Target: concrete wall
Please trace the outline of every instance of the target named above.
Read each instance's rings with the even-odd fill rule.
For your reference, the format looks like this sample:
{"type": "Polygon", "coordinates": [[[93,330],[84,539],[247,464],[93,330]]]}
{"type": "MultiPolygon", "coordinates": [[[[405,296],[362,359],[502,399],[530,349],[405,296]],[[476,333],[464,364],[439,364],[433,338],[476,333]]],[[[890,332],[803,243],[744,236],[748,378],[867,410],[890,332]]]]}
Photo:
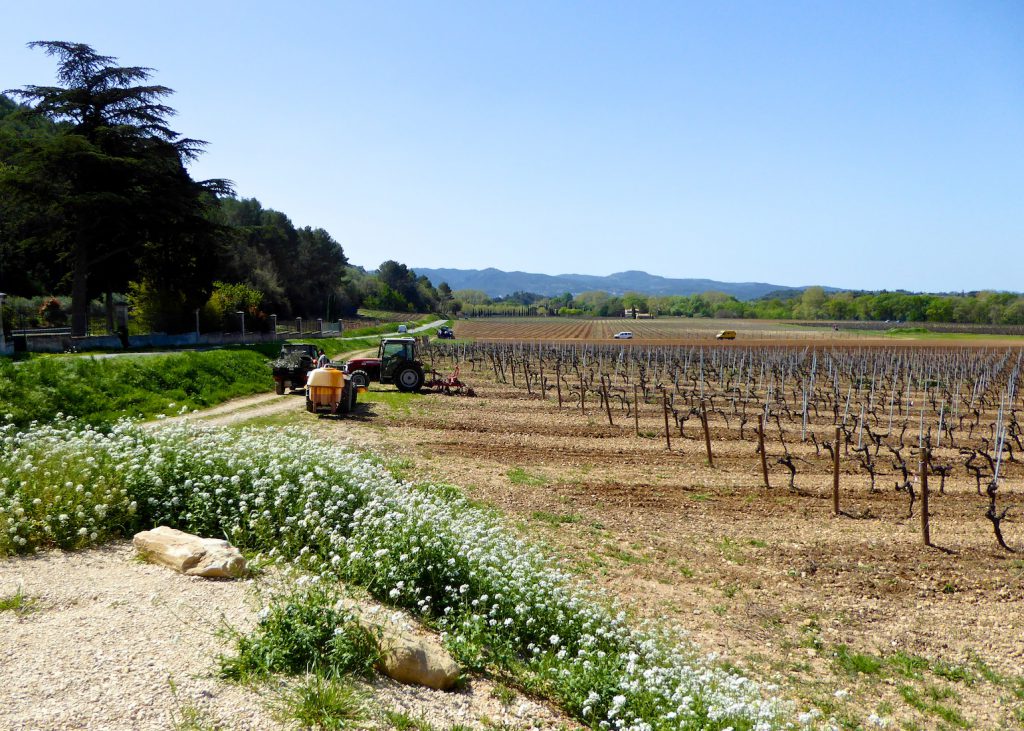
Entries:
{"type": "MultiPolygon", "coordinates": [[[[292,338],[315,339],[333,335],[329,330],[323,333],[317,332],[282,332],[277,334],[269,332],[247,332],[244,341],[240,333],[204,333],[198,336],[194,332],[181,334],[151,333],[129,337],[129,347],[136,348],[195,347],[279,341],[292,338]]],[[[28,352],[51,353],[60,353],[72,351],[107,350],[123,350],[122,344],[118,336],[110,335],[75,337],[65,334],[40,334],[25,336],[28,352]]],[[[9,339],[6,344],[9,350],[13,353],[13,342],[9,339]]],[[[332,333],[337,336],[337,330],[332,333]]]]}

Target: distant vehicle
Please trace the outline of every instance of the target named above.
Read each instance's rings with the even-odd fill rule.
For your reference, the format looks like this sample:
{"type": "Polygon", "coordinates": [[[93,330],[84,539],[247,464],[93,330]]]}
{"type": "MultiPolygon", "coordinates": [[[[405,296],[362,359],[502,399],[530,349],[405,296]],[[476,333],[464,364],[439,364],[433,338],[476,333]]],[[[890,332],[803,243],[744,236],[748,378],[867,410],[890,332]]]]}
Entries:
{"type": "Polygon", "coordinates": [[[399,333],[403,333],[401,334],[407,333],[408,329],[407,325],[403,324],[402,324],[398,326],[397,331],[399,333]]]}
{"type": "Polygon", "coordinates": [[[732,340],[736,339],[737,335],[736,331],[732,330],[723,330],[716,335],[716,339],[721,340],[732,340]]]}
{"type": "Polygon", "coordinates": [[[621,331],[623,332],[616,333],[613,337],[613,339],[633,339],[633,333],[629,331],[621,331]]]}
{"type": "Polygon", "coordinates": [[[454,339],[454,334],[452,328],[447,326],[443,326],[438,329],[437,334],[437,338],[442,339],[454,339]]]}

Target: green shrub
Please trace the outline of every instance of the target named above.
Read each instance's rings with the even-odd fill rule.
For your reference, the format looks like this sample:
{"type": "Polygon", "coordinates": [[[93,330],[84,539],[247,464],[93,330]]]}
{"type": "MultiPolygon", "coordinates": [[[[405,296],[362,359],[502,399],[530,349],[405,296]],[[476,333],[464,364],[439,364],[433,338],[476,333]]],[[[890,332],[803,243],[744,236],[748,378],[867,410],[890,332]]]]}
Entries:
{"type": "Polygon", "coordinates": [[[276,673],[294,674],[311,673],[323,676],[338,677],[351,674],[368,675],[379,657],[374,638],[356,622],[353,614],[339,604],[340,595],[328,589],[312,586],[276,598],[262,611],[258,625],[251,635],[236,635],[237,655],[221,657],[221,672],[226,678],[241,680],[276,673]]]}

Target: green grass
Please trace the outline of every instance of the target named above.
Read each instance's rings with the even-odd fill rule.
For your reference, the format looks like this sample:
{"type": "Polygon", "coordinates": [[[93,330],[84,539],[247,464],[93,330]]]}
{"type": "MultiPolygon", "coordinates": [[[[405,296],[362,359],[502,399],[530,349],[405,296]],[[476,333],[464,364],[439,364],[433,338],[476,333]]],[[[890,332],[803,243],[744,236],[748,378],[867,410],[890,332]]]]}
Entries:
{"type": "Polygon", "coordinates": [[[370,388],[358,396],[358,402],[382,404],[386,406],[397,415],[403,416],[423,412],[422,405],[416,404],[417,400],[422,398],[422,394],[401,392],[397,390],[377,390],[390,387],[371,384],[370,388]]]}
{"type": "Polygon", "coordinates": [[[491,695],[500,702],[502,706],[507,707],[512,705],[516,698],[516,693],[509,687],[501,683],[496,683],[492,690],[491,695]]]}
{"type": "Polygon", "coordinates": [[[507,476],[511,483],[515,485],[536,486],[541,486],[547,484],[548,480],[545,476],[529,473],[525,469],[516,467],[507,472],[507,476]]]}
{"type": "Polygon", "coordinates": [[[938,660],[932,666],[932,672],[936,675],[952,682],[963,683],[967,685],[973,685],[976,681],[976,677],[967,667],[942,660],[938,660]]]}
{"type": "Polygon", "coordinates": [[[997,339],[1002,340],[1006,339],[1017,340],[1024,338],[1024,336],[1003,334],[937,332],[919,327],[914,328],[892,328],[888,330],[856,330],[857,335],[887,337],[892,339],[957,341],[981,341],[997,339]]]}
{"type": "Polygon", "coordinates": [[[834,663],[837,667],[851,674],[861,673],[867,675],[873,675],[881,672],[884,664],[881,658],[872,654],[851,652],[846,645],[841,644],[835,648],[834,663]]]}
{"type": "Polygon", "coordinates": [[[579,523],[582,519],[578,515],[570,514],[560,514],[543,511],[534,511],[531,515],[532,519],[538,521],[555,525],[579,523]]]}
{"type": "Polygon", "coordinates": [[[232,398],[271,390],[273,383],[267,361],[260,354],[247,350],[180,353],[142,358],[115,358],[99,360],[84,358],[52,359],[29,361],[16,367],[8,362],[0,361],[0,421],[6,420],[25,427],[32,421],[52,422],[60,412],[102,428],[125,416],[151,417],[160,414],[173,415],[185,408],[191,410],[209,406],[232,398]]]}
{"type": "MultiPolygon", "coordinates": [[[[305,411],[294,410],[258,416],[223,425],[222,428],[233,430],[238,430],[254,428],[279,427],[289,427],[297,425],[309,425],[305,411]]],[[[245,415],[244,411],[238,412],[240,417],[245,415]]]]}
{"type": "Polygon", "coordinates": [[[627,564],[646,564],[651,562],[651,559],[620,549],[612,544],[606,544],[604,548],[606,555],[627,564]]]}
{"type": "Polygon", "coordinates": [[[896,671],[900,675],[909,679],[919,680],[923,678],[922,671],[929,669],[929,662],[924,658],[902,652],[898,652],[886,658],[886,663],[896,671]]]}
{"type": "Polygon", "coordinates": [[[959,728],[970,728],[971,724],[959,711],[948,705],[944,705],[941,701],[955,699],[955,694],[948,690],[934,686],[926,685],[922,691],[908,685],[901,685],[897,690],[907,704],[923,713],[934,715],[959,728]]]}
{"type": "Polygon", "coordinates": [[[379,339],[370,337],[353,340],[348,340],[337,338],[322,338],[309,341],[295,341],[298,342],[312,342],[316,345],[324,350],[332,360],[339,360],[347,354],[358,351],[377,348],[379,343],[379,339]]]}
{"type": "Polygon", "coordinates": [[[404,481],[409,479],[412,475],[416,467],[415,461],[407,458],[398,458],[387,461],[385,464],[388,471],[395,479],[404,481]]]}
{"type": "Polygon", "coordinates": [[[19,587],[17,591],[12,594],[4,596],[0,596],[0,612],[10,611],[19,616],[25,615],[30,612],[35,608],[36,600],[30,597],[25,594],[23,588],[19,587]]]}
{"type": "Polygon", "coordinates": [[[740,564],[745,563],[746,557],[742,550],[739,542],[724,535],[716,545],[723,558],[731,563],[740,564]]]}
{"type": "Polygon", "coordinates": [[[407,713],[399,711],[388,711],[383,714],[385,722],[397,731],[435,731],[435,727],[424,718],[412,716],[407,713]]]}
{"type": "Polygon", "coordinates": [[[345,729],[362,727],[368,716],[365,697],[351,682],[339,678],[325,677],[313,674],[305,677],[297,684],[284,690],[274,704],[275,716],[282,722],[296,721],[302,729],[321,729],[325,731],[339,731],[345,729]]]}

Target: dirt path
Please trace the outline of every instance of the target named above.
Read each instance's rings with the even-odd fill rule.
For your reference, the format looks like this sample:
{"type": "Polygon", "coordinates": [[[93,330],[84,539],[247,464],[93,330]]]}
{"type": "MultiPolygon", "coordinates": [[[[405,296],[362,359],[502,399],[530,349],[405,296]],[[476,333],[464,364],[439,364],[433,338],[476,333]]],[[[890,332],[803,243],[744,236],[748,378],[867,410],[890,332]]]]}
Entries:
{"type": "Polygon", "coordinates": [[[260,417],[300,410],[304,409],[304,399],[300,391],[279,396],[271,392],[230,400],[212,408],[171,417],[145,422],[144,427],[153,428],[165,423],[184,421],[201,423],[206,425],[223,426],[235,424],[260,417]]]}
{"type": "Polygon", "coordinates": [[[19,589],[34,602],[27,613],[0,612],[0,677],[6,701],[0,704],[0,727],[14,729],[168,729],[190,708],[231,729],[273,729],[281,727],[268,715],[257,693],[220,681],[216,676],[216,655],[228,648],[215,634],[224,622],[244,628],[252,624],[255,609],[247,603],[247,582],[214,582],[182,576],[162,568],[133,560],[134,551],[127,542],[79,553],[54,552],[0,561],[0,593],[6,596],[19,589]]]}

